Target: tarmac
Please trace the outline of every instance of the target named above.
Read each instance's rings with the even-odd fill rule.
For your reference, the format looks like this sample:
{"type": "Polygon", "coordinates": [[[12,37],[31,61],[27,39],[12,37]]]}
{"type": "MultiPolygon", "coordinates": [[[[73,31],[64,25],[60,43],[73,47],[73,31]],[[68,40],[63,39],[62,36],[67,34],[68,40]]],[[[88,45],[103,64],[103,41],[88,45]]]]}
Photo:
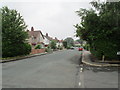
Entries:
{"type": "Polygon", "coordinates": [[[111,64],[108,62],[103,62],[93,61],[95,62],[91,61],[90,56],[91,55],[90,51],[88,51],[84,50],[82,54],[82,63],[87,64],[85,65],[96,66],[103,67],[108,66],[119,67],[120,65],[120,64],[111,64]]]}
{"type": "MultiPolygon", "coordinates": [[[[90,56],[91,55],[90,51],[88,51],[84,50],[83,52],[82,50],[82,63],[86,64],[87,65],[94,66],[103,67],[108,66],[119,67],[120,65],[120,64],[112,64],[105,62],[99,62],[93,61],[95,62],[91,61],[90,56]]],[[[13,61],[20,60],[33,57],[38,56],[49,54],[50,53],[44,52],[46,53],[42,53],[30,55],[21,57],[17,57],[12,59],[4,60],[0,60],[0,63],[4,63],[13,61]]],[[[52,52],[51,51],[51,53],[52,53],[52,52]]]]}

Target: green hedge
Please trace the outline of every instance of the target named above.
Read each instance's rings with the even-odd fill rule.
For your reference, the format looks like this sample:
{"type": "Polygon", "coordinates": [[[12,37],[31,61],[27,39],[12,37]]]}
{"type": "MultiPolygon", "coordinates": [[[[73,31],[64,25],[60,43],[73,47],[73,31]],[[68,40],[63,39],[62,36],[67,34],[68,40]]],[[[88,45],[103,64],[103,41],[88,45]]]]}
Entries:
{"type": "Polygon", "coordinates": [[[35,49],[41,49],[43,47],[39,44],[35,46],[35,49]]]}
{"type": "Polygon", "coordinates": [[[31,51],[31,46],[29,44],[25,43],[21,44],[17,44],[7,45],[3,44],[2,51],[2,57],[4,58],[9,57],[13,57],[17,56],[26,55],[30,53],[31,51]]]}

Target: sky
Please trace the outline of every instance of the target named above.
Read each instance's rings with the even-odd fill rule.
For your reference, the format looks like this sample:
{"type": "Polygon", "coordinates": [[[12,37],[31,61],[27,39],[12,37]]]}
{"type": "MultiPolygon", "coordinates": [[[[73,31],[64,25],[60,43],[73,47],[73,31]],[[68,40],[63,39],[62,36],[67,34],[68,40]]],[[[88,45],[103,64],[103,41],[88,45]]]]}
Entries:
{"type": "Polygon", "coordinates": [[[44,35],[47,33],[50,35],[48,36],[54,37],[52,38],[57,37],[59,39],[64,39],[68,37],[72,37],[74,39],[79,39],[75,37],[75,30],[76,30],[74,26],[72,26],[80,22],[80,18],[75,11],[77,11],[81,8],[85,8],[87,9],[91,8],[91,5],[89,3],[91,0],[58,0],[26,0],[22,0],[18,2],[18,0],[3,0],[1,4],[0,2],[0,7],[7,6],[11,9],[15,9],[23,16],[24,20],[28,26],[27,29],[31,30],[31,27],[34,27],[35,30],[41,30],[44,35]]]}

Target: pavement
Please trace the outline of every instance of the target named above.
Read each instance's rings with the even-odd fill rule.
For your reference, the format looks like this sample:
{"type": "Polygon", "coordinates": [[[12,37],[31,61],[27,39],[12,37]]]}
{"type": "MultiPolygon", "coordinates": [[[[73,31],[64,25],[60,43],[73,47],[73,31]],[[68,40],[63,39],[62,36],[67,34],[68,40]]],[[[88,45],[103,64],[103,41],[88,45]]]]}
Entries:
{"type": "Polygon", "coordinates": [[[33,57],[37,56],[46,55],[48,53],[46,52],[44,53],[32,54],[30,55],[18,57],[13,58],[9,59],[0,60],[0,63],[4,63],[13,61],[20,60],[33,57]]]}
{"type": "Polygon", "coordinates": [[[97,66],[101,67],[106,66],[111,66],[115,67],[118,66],[116,67],[120,66],[119,64],[110,64],[106,62],[105,63],[101,62],[96,61],[98,62],[94,61],[95,62],[91,61],[90,56],[91,55],[90,51],[88,51],[84,50],[82,56],[82,63],[92,66],[97,66]]]}

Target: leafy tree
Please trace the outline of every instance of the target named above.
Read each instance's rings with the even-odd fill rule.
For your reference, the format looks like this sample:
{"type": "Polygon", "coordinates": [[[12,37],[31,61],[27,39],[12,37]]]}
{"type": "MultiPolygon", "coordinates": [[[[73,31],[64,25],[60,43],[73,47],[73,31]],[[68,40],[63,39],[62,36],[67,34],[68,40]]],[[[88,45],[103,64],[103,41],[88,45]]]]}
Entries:
{"type": "Polygon", "coordinates": [[[56,49],[57,48],[56,45],[55,41],[51,41],[50,45],[52,49],[56,49]]]}
{"type": "Polygon", "coordinates": [[[76,31],[77,34],[75,35],[78,36],[82,38],[82,39],[87,41],[91,48],[92,53],[96,54],[99,57],[105,56],[107,60],[108,59],[115,59],[117,55],[116,54],[120,49],[120,25],[120,1],[118,2],[104,2],[100,3],[100,2],[95,1],[90,4],[95,8],[94,10],[92,9],[88,10],[84,9],[79,9],[81,10],[77,11],[78,15],[81,17],[81,21],[80,25],[78,24],[75,25],[75,26],[77,30],[76,31]]]}
{"type": "Polygon", "coordinates": [[[66,38],[64,41],[68,42],[67,43],[67,46],[72,47],[70,46],[74,46],[74,40],[70,37],[66,38]]]}
{"type": "Polygon", "coordinates": [[[63,45],[66,49],[67,47],[67,42],[65,41],[63,41],[63,45]]]}
{"type": "Polygon", "coordinates": [[[2,13],[2,56],[5,57],[11,57],[20,55],[24,55],[29,54],[31,50],[31,46],[27,43],[26,39],[28,38],[28,35],[26,31],[25,30],[27,26],[25,24],[24,20],[20,14],[21,13],[19,13],[15,10],[11,10],[7,7],[3,7],[0,12],[2,13]]]}
{"type": "Polygon", "coordinates": [[[76,41],[80,43],[82,45],[83,44],[83,40],[81,39],[77,39],[76,41]]]}

